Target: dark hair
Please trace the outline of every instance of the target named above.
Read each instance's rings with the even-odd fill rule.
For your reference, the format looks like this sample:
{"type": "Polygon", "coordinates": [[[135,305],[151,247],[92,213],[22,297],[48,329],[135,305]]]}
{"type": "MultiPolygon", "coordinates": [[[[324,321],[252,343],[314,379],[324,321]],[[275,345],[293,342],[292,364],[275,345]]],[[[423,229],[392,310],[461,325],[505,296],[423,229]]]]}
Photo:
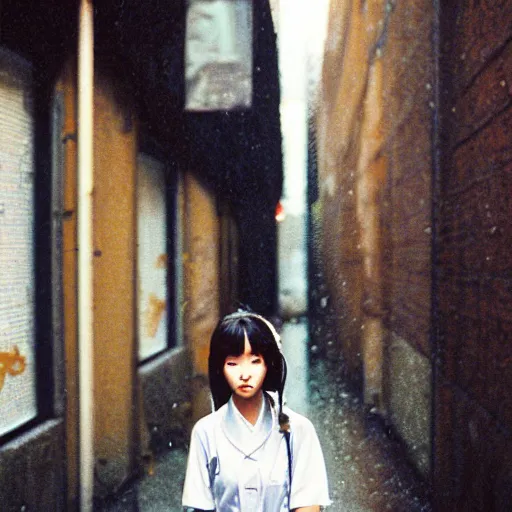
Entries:
{"type": "MultiPolygon", "coordinates": [[[[263,358],[267,367],[267,372],[262,387],[263,391],[278,392],[280,423],[287,422],[287,418],[282,416],[282,398],[286,375],[286,362],[280,350],[278,336],[274,329],[269,326],[266,320],[254,313],[246,311],[239,311],[224,317],[219,321],[211,337],[208,364],[209,381],[215,410],[217,410],[229,400],[232,392],[224,376],[223,370],[226,358],[230,356],[239,356],[244,352],[245,336],[246,333],[253,352],[263,358]]],[[[272,398],[268,395],[272,402],[272,398]]]]}

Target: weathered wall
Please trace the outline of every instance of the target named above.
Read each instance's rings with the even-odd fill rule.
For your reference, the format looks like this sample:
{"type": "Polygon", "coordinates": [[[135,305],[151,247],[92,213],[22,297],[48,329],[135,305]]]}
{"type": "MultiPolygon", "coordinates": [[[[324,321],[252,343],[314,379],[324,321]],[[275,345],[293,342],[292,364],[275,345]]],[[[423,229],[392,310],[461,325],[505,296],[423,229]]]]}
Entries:
{"type": "Polygon", "coordinates": [[[14,434],[3,437],[0,443],[0,509],[7,512],[23,510],[67,510],[65,488],[67,481],[64,413],[63,404],[66,400],[62,383],[62,347],[53,342],[59,328],[52,322],[57,302],[52,295],[57,287],[58,276],[53,274],[51,253],[57,242],[51,239],[53,223],[61,212],[54,211],[56,204],[52,199],[52,171],[51,101],[56,85],[56,69],[62,69],[67,49],[76,45],[76,34],[73,29],[76,25],[77,8],[72,1],[50,0],[44,5],[36,5],[32,2],[22,0],[13,3],[2,3],[0,11],[0,45],[27,59],[33,66],[34,79],[33,103],[35,119],[34,148],[35,171],[34,180],[34,214],[35,218],[34,249],[36,272],[34,287],[36,295],[35,316],[38,368],[38,419],[14,434]]]}
{"type": "Polygon", "coordinates": [[[438,365],[436,373],[435,448],[435,473],[437,510],[500,511],[510,510],[512,499],[512,364],[512,350],[510,342],[512,334],[512,276],[511,272],[512,214],[511,134],[512,122],[512,5],[508,2],[456,2],[445,3],[441,12],[441,49],[440,72],[441,127],[440,138],[441,162],[437,190],[439,224],[437,229],[438,295],[438,365]]]}
{"type": "Polygon", "coordinates": [[[357,173],[360,150],[362,116],[370,66],[368,56],[377,38],[376,25],[367,23],[368,19],[378,18],[382,9],[372,1],[376,12],[366,13],[357,8],[352,11],[352,0],[339,0],[331,3],[331,7],[322,81],[322,95],[319,108],[318,127],[318,151],[319,203],[315,208],[322,233],[322,258],[333,307],[336,312],[343,353],[351,376],[358,375],[362,367],[362,343],[361,334],[364,287],[363,254],[361,250],[361,228],[358,217],[357,200],[357,173]]]}
{"type": "Polygon", "coordinates": [[[0,452],[0,500],[2,512],[17,512],[21,510],[28,510],[41,511],[45,510],[60,511],[68,510],[65,504],[65,493],[63,492],[65,479],[64,471],[65,463],[63,450],[64,426],[62,420],[52,420],[42,424],[1,447],[0,452]]]}
{"type": "Polygon", "coordinates": [[[350,374],[356,382],[361,383],[365,401],[385,413],[407,445],[412,458],[423,473],[428,474],[430,450],[430,400],[431,378],[429,339],[431,270],[431,180],[433,67],[432,62],[433,5],[425,0],[392,3],[381,1],[336,0],[332,2],[326,47],[320,109],[317,121],[319,181],[320,198],[314,212],[320,219],[324,268],[337,321],[340,346],[350,374]]]}
{"type": "Polygon", "coordinates": [[[176,346],[170,350],[138,367],[140,411],[141,409],[140,425],[141,453],[143,460],[150,463],[146,470],[151,471],[154,456],[171,447],[183,446],[188,440],[187,431],[189,431],[191,411],[191,393],[190,378],[192,374],[190,351],[184,338],[183,318],[186,307],[183,294],[188,283],[184,283],[182,278],[183,270],[182,252],[186,250],[183,246],[183,235],[185,227],[185,193],[183,175],[173,168],[173,172],[179,173],[174,180],[177,185],[175,202],[176,214],[173,236],[175,237],[174,253],[176,257],[173,267],[176,273],[174,284],[177,288],[175,299],[172,303],[176,308],[173,312],[176,329],[176,346]]]}
{"type": "MultiPolygon", "coordinates": [[[[250,275],[247,293],[272,313],[275,309],[275,233],[274,208],[281,191],[281,145],[279,133],[279,100],[275,37],[266,0],[261,0],[256,9],[254,107],[248,112],[221,113],[207,117],[185,115],[182,110],[184,2],[177,0],[152,5],[136,0],[97,6],[95,17],[96,76],[103,78],[95,96],[95,176],[98,182],[95,191],[95,423],[97,494],[111,492],[137,470],[143,420],[156,425],[164,415],[165,429],[170,432],[175,418],[165,414],[165,405],[185,402],[189,392],[187,377],[192,365],[196,375],[191,387],[200,390],[192,406],[195,417],[210,410],[205,379],[208,340],[219,316],[219,229],[216,194],[235,204],[240,224],[246,226],[242,270],[250,275]],[[184,197],[185,222],[184,251],[187,296],[182,304],[187,317],[183,326],[184,346],[136,372],[134,272],[135,225],[134,192],[135,155],[138,149],[135,131],[140,126],[170,153],[177,168],[194,168],[194,175],[208,178],[201,182],[187,173],[184,197]],[[271,249],[261,250],[264,239],[271,241],[271,249]],[[106,77],[116,77],[115,87],[106,77]],[[138,415],[144,409],[145,419],[138,415]]],[[[36,137],[39,149],[36,180],[43,185],[36,197],[39,221],[36,235],[38,287],[38,347],[42,372],[38,383],[40,422],[34,431],[26,432],[31,449],[25,449],[26,436],[20,434],[11,444],[2,439],[0,489],[11,495],[0,501],[6,510],[12,502],[17,511],[25,502],[29,509],[57,510],[75,507],[78,490],[78,411],[76,307],[76,144],[75,93],[76,69],[68,69],[61,90],[64,96],[65,110],[65,136],[62,287],[65,368],[51,355],[62,350],[51,325],[52,283],[50,252],[52,219],[60,221],[49,200],[52,163],[49,106],[55,82],[67,60],[76,57],[77,2],[50,0],[39,7],[28,0],[20,0],[0,8],[0,43],[31,60],[39,80],[35,106],[41,118],[36,137]],[[52,423],[51,436],[44,433],[45,420],[65,413],[66,427],[52,423]],[[63,398],[52,401],[63,379],[67,385],[65,411],[61,409],[63,398]],[[55,382],[49,377],[55,367],[55,382]],[[65,485],[69,492],[66,508],[65,485]]],[[[237,265],[240,253],[231,259],[237,265]]]]}
{"type": "Polygon", "coordinates": [[[388,163],[383,205],[383,287],[385,298],[385,325],[387,334],[385,360],[385,400],[389,418],[402,438],[406,441],[411,456],[422,473],[428,475],[430,468],[431,442],[431,349],[430,344],[431,298],[432,181],[434,114],[433,92],[434,88],[434,31],[435,15],[432,1],[415,0],[407,2],[397,2],[387,13],[382,52],[384,72],[385,153],[388,163]]]}
{"type": "Polygon", "coordinates": [[[189,354],[186,347],[182,346],[176,349],[166,352],[161,356],[140,367],[138,373],[141,404],[141,447],[140,454],[144,460],[151,459],[171,447],[177,447],[184,446],[188,441],[187,431],[190,425],[191,403],[190,383],[191,367],[189,354]]]}
{"type": "MultiPolygon", "coordinates": [[[[222,244],[230,243],[228,238],[221,240],[221,220],[215,195],[192,172],[186,171],[180,181],[178,200],[178,230],[182,230],[183,286],[183,301],[177,314],[183,315],[183,339],[178,341],[179,347],[141,368],[139,372],[145,421],[150,428],[152,451],[158,450],[158,443],[188,443],[190,430],[195,421],[211,411],[207,373],[207,366],[210,338],[221,314],[221,303],[232,298],[230,294],[221,298],[221,286],[226,292],[230,287],[223,282],[231,277],[226,272],[231,269],[228,255],[223,258],[222,244]],[[220,276],[221,258],[223,261],[225,274],[220,276]]],[[[141,448],[147,454],[147,444],[141,448]]],[[[149,442],[143,437],[143,443],[149,442]]]]}
{"type": "Polygon", "coordinates": [[[97,74],[94,99],[94,163],[93,228],[94,259],[93,263],[94,337],[94,424],[96,495],[113,492],[134,472],[134,402],[136,336],[134,316],[135,308],[135,254],[136,246],[135,177],[137,146],[136,131],[129,112],[120,103],[113,83],[97,74]]]}
{"type": "Polygon", "coordinates": [[[219,241],[220,225],[217,213],[215,196],[191,173],[186,172],[184,182],[184,256],[184,265],[185,319],[184,330],[186,342],[191,351],[194,378],[192,392],[193,396],[192,407],[192,423],[210,411],[207,380],[209,345],[211,335],[219,319],[220,313],[220,299],[219,262],[220,250],[219,241]]]}

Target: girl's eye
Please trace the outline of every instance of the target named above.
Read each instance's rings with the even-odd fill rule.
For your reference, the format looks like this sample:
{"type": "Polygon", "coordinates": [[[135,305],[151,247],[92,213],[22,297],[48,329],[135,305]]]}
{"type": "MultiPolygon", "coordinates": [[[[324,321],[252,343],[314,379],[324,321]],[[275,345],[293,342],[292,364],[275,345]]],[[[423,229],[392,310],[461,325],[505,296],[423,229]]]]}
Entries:
{"type": "Polygon", "coordinates": [[[261,358],[258,358],[251,361],[253,362],[251,363],[256,364],[261,364],[262,361],[261,358]]]}
{"type": "Polygon", "coordinates": [[[236,363],[232,361],[229,361],[225,363],[227,364],[225,365],[230,366],[236,366],[236,363]]]}

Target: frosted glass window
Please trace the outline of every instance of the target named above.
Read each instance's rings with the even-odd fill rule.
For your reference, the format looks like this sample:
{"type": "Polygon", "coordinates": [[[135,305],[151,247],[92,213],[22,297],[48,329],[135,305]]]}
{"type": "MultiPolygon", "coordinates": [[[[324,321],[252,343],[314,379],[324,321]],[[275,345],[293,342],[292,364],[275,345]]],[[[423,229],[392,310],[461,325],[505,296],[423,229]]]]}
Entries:
{"type": "Polygon", "coordinates": [[[252,100],[252,0],[189,0],[187,10],[185,56],[186,110],[193,111],[227,110],[250,107],[252,100]]]}
{"type": "Polygon", "coordinates": [[[166,210],[166,184],[163,164],[150,156],[140,154],[138,160],[137,184],[138,274],[137,278],[138,288],[138,319],[139,359],[143,360],[167,348],[168,343],[167,294],[167,233],[166,210]]]}
{"type": "Polygon", "coordinates": [[[33,120],[31,90],[31,69],[29,64],[10,52],[0,49],[0,436],[35,418],[37,413],[34,320],[34,254],[33,231],[34,227],[33,178],[34,171],[33,150],[33,120]]]}

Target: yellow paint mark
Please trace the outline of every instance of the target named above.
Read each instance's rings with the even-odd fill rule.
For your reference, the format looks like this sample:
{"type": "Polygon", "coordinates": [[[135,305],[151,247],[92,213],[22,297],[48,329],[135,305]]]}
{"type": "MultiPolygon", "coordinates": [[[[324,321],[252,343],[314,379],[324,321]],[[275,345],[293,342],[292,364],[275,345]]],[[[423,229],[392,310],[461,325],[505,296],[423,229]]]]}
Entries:
{"type": "Polygon", "coordinates": [[[148,306],[146,316],[146,332],[148,336],[152,338],[155,337],[161,318],[166,308],[166,301],[157,298],[155,294],[150,294],[148,298],[148,306]]]}
{"type": "Polygon", "coordinates": [[[24,372],[26,366],[25,357],[21,355],[17,346],[13,346],[15,347],[9,352],[0,352],[0,392],[2,389],[4,384],[5,378],[7,373],[12,376],[17,376],[24,372]]]}
{"type": "Polygon", "coordinates": [[[167,268],[167,254],[160,254],[157,258],[155,265],[156,268],[160,268],[164,269],[167,268]]]}

